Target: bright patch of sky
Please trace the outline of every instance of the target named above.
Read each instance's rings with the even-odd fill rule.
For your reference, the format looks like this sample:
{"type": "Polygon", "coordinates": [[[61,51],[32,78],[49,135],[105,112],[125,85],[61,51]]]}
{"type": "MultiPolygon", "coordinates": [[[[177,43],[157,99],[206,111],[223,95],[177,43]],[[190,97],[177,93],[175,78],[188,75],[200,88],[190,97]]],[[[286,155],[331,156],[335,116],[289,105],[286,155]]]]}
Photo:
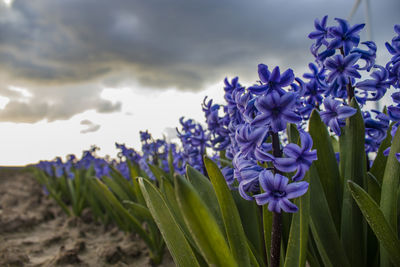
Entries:
{"type": "MultiPolygon", "coordinates": [[[[92,110],[76,115],[69,120],[55,121],[50,123],[45,120],[32,124],[24,123],[0,123],[0,131],[1,135],[0,142],[0,165],[21,165],[35,163],[41,160],[51,160],[56,156],[64,157],[68,154],[74,154],[80,156],[83,150],[88,150],[92,144],[100,147],[99,156],[109,155],[116,158],[115,142],[122,143],[139,150],[140,146],[139,131],[148,129],[156,139],[165,137],[173,140],[175,136],[175,127],[179,127],[179,118],[183,116],[194,119],[199,122],[204,123],[204,116],[201,110],[201,102],[206,95],[215,100],[216,103],[223,103],[223,82],[209,86],[207,90],[199,92],[183,92],[172,89],[161,91],[126,88],[117,89],[111,88],[105,88],[101,94],[102,98],[115,102],[120,101],[123,107],[121,113],[99,114],[92,110]],[[93,132],[81,133],[88,129],[87,124],[101,125],[101,128],[93,132]]],[[[0,106],[7,101],[0,97],[0,106]]]]}
{"type": "Polygon", "coordinates": [[[6,6],[10,6],[12,4],[13,0],[2,0],[2,1],[6,6]]]}

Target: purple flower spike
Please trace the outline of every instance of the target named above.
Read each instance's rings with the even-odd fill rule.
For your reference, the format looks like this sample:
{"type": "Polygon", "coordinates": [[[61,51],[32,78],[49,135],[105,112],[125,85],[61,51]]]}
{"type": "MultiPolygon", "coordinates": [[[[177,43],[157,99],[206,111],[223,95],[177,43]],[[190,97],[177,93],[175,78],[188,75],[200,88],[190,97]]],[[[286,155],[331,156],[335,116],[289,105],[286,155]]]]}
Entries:
{"type": "Polygon", "coordinates": [[[260,194],[254,195],[254,197],[258,205],[264,205],[269,202],[268,209],[270,211],[280,213],[282,210],[286,212],[292,213],[297,212],[298,209],[296,205],[288,200],[299,197],[306,193],[308,189],[308,183],[304,181],[302,182],[295,182],[288,184],[289,180],[288,178],[282,175],[278,174],[273,174],[270,170],[265,170],[260,173],[259,180],[261,186],[265,192],[260,194]]]}
{"type": "Polygon", "coordinates": [[[301,143],[301,147],[295,144],[291,143],[285,146],[283,153],[288,157],[284,158],[276,158],[274,162],[274,166],[279,170],[283,172],[291,172],[297,170],[296,174],[292,178],[293,181],[297,181],[303,179],[312,162],[317,159],[317,154],[316,150],[311,150],[313,143],[311,136],[305,132],[300,132],[301,143]]]}
{"type": "Polygon", "coordinates": [[[321,111],[320,114],[322,121],[334,131],[336,135],[340,136],[341,132],[340,127],[345,125],[344,124],[344,119],[349,117],[355,114],[356,113],[356,109],[348,106],[340,106],[341,102],[333,99],[334,98],[326,98],[324,101],[325,111],[321,111]]]}
{"type": "Polygon", "coordinates": [[[260,114],[255,117],[251,124],[257,127],[266,126],[270,127],[273,132],[277,132],[285,129],[287,122],[296,123],[301,122],[301,117],[294,111],[296,100],[297,94],[293,93],[285,93],[284,95],[280,96],[278,92],[273,91],[269,94],[258,98],[255,103],[256,108],[260,111],[260,114]]]}

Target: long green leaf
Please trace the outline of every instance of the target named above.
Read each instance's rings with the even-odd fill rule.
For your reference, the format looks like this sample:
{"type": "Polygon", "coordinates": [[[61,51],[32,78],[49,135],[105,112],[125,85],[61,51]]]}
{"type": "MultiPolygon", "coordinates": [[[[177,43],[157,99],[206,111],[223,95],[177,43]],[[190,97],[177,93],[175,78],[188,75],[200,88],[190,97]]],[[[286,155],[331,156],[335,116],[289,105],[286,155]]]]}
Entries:
{"type": "Polygon", "coordinates": [[[121,188],[121,189],[125,191],[125,192],[129,198],[129,200],[134,201],[136,200],[136,193],[132,184],[114,167],[110,167],[112,168],[111,175],[113,179],[121,188]]]}
{"type": "Polygon", "coordinates": [[[106,186],[106,185],[99,180],[97,179],[92,179],[93,183],[99,190],[99,192],[101,192],[103,197],[111,204],[113,209],[122,217],[126,220],[129,221],[130,225],[135,231],[135,232],[139,234],[153,252],[157,249],[157,246],[142,227],[141,223],[125,209],[122,205],[112,193],[106,186]]]}
{"type": "MultiPolygon", "coordinates": [[[[400,164],[396,157],[396,153],[400,153],[400,127],[398,127],[391,146],[389,155],[387,161],[382,183],[382,187],[380,205],[381,210],[393,231],[397,235],[397,203],[398,205],[397,191],[399,187],[400,179],[400,164]]],[[[389,266],[385,249],[381,245],[381,267],[389,266]]]]}
{"type": "Polygon", "coordinates": [[[201,198],[210,210],[220,228],[226,238],[224,228],[224,223],[222,217],[221,211],[219,207],[216,193],[210,180],[200,172],[189,165],[187,165],[186,172],[187,177],[190,182],[193,186],[201,198]]]}
{"type": "Polygon", "coordinates": [[[206,169],[214,188],[222,215],[231,251],[235,260],[239,266],[250,266],[250,260],[247,248],[247,241],[238,210],[234,200],[224,177],[216,164],[209,158],[205,157],[204,162],[206,169]]]}
{"type": "Polygon", "coordinates": [[[385,249],[389,258],[395,266],[400,266],[400,242],[395,233],[390,223],[386,220],[384,215],[382,211],[373,199],[362,188],[352,181],[348,181],[348,186],[351,193],[361,210],[364,216],[374,232],[381,244],[385,249]]]}
{"type": "Polygon", "coordinates": [[[116,181],[108,177],[103,177],[102,180],[111,190],[121,201],[128,200],[130,200],[130,198],[126,192],[122,189],[116,181]]]}
{"type": "MultiPolygon", "coordinates": [[[[344,181],[351,180],[364,187],[366,181],[366,163],[365,140],[365,132],[364,121],[359,107],[354,97],[350,105],[358,111],[355,114],[346,120],[346,125],[342,130],[342,134],[339,139],[340,147],[340,169],[342,177],[344,181]]],[[[352,266],[366,266],[366,223],[357,205],[353,199],[346,185],[346,183],[343,190],[343,197],[341,223],[341,239],[349,260],[352,266]]]]}
{"type": "Polygon", "coordinates": [[[196,257],[198,261],[201,266],[207,266],[205,260],[201,254],[184,220],[183,214],[179,208],[179,205],[177,201],[174,188],[172,184],[168,179],[164,179],[162,184],[160,190],[163,194],[163,196],[173,215],[173,216],[180,227],[186,238],[190,244],[196,257]]]}
{"type": "Polygon", "coordinates": [[[310,186],[309,190],[310,198],[310,226],[314,240],[317,246],[319,254],[325,266],[333,266],[350,267],[344,248],[341,243],[333,221],[321,183],[314,165],[311,165],[310,170],[310,186]]]}
{"type": "Polygon", "coordinates": [[[265,252],[269,267],[270,262],[271,246],[271,240],[273,216],[273,213],[268,210],[268,205],[263,205],[262,208],[262,217],[263,215],[262,221],[263,225],[263,229],[265,252]]]}
{"type": "MultiPolygon", "coordinates": [[[[284,266],[287,267],[294,267],[296,266],[301,267],[305,266],[307,253],[308,234],[309,228],[310,204],[310,195],[311,194],[307,193],[296,200],[296,203],[299,207],[299,211],[292,216],[292,220],[291,225],[289,238],[286,253],[285,263],[284,266]]],[[[305,180],[309,182],[309,173],[307,173],[305,180]]]]}
{"type": "Polygon", "coordinates": [[[321,181],[335,225],[338,233],[340,230],[341,206],[342,202],[343,182],[340,176],[338,165],[332,143],[332,139],[330,136],[326,126],[322,121],[317,110],[314,110],[311,115],[309,126],[309,132],[313,140],[313,148],[317,150],[317,155],[318,159],[313,163],[318,171],[321,181]]]}
{"type": "Polygon", "coordinates": [[[381,184],[382,182],[384,173],[386,165],[387,160],[387,156],[384,156],[383,153],[391,144],[392,138],[391,133],[390,135],[391,131],[393,125],[390,125],[388,129],[386,134],[386,138],[382,141],[377,153],[376,157],[370,170],[370,171],[377,179],[381,184]]]}
{"type": "Polygon", "coordinates": [[[230,191],[231,192],[235,201],[237,208],[239,212],[243,227],[246,235],[248,239],[251,244],[251,248],[256,251],[254,253],[257,258],[263,257],[264,253],[264,246],[263,241],[264,243],[263,235],[259,234],[263,232],[261,222],[262,211],[262,207],[258,206],[255,201],[247,201],[241,197],[237,190],[230,191]]]}
{"type": "Polygon", "coordinates": [[[140,169],[138,164],[134,162],[128,161],[127,162],[130,171],[130,175],[132,179],[131,183],[132,183],[135,198],[135,202],[145,205],[145,201],[140,189],[137,178],[138,177],[140,173],[140,169]]]}
{"type": "Polygon", "coordinates": [[[139,177],[139,183],[147,204],[154,218],[156,223],[160,230],[163,236],[169,250],[177,266],[200,266],[185,236],[180,228],[160,191],[150,182],[139,177]]]}
{"type": "Polygon", "coordinates": [[[368,172],[367,175],[367,186],[369,195],[371,195],[375,202],[380,203],[381,195],[381,185],[375,176],[370,172],[368,172]]]}
{"type": "Polygon", "coordinates": [[[135,217],[140,221],[145,221],[152,222],[153,220],[153,218],[148,208],[147,207],[137,203],[128,200],[124,200],[126,201],[123,201],[123,204],[128,207],[134,217],[135,217]]]}
{"type": "Polygon", "coordinates": [[[217,224],[214,217],[209,209],[201,199],[198,194],[188,181],[179,176],[175,176],[175,183],[176,196],[187,226],[191,232],[194,239],[199,249],[209,265],[222,266],[237,266],[222,232],[217,224]]]}

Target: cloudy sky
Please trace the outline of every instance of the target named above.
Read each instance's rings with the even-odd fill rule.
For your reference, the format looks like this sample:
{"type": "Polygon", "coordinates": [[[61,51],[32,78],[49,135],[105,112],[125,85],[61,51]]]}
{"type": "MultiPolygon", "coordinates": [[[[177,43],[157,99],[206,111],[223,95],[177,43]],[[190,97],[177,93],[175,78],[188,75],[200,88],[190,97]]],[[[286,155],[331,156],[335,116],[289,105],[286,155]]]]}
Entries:
{"type": "MultiPolygon", "coordinates": [[[[292,68],[299,77],[313,59],[309,52],[311,41],[306,37],[313,28],[314,19],[329,15],[328,23],[333,24],[335,17],[348,18],[355,1],[343,0],[332,1],[328,0],[166,0],[31,0],[0,0],[0,165],[20,165],[74,153],[80,155],[81,151],[95,144],[101,147],[100,154],[115,155],[114,142],[120,142],[139,149],[139,131],[147,129],[157,138],[170,134],[177,125],[180,116],[190,117],[203,122],[200,103],[206,94],[222,102],[222,82],[225,77],[239,76],[242,84],[250,85],[257,80],[257,65],[262,62],[272,67],[279,65],[281,69],[292,68]]],[[[383,64],[389,57],[383,44],[394,36],[393,25],[400,23],[400,0],[370,0],[370,28],[373,40],[378,44],[378,63],[383,64]]],[[[365,0],[361,0],[361,3],[350,23],[366,23],[365,0]]],[[[366,40],[365,30],[361,39],[366,40]]]]}

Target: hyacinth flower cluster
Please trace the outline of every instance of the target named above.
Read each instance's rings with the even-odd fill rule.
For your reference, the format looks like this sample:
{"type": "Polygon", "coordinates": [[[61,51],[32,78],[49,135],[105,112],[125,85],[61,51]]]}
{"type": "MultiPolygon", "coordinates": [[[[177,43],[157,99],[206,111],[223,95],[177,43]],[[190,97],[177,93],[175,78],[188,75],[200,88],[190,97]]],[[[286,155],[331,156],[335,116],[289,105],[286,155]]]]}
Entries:
{"type": "MultiPolygon", "coordinates": [[[[345,124],[345,120],[356,113],[356,109],[349,106],[352,96],[363,106],[369,101],[379,101],[391,86],[398,89],[399,63],[399,36],[393,38],[392,43],[385,44],[393,57],[385,67],[376,64],[376,44],[370,41],[360,43],[360,31],[364,28],[364,24],[349,25],[346,20],[335,18],[338,25],[327,27],[328,16],[321,20],[315,19],[315,31],[308,36],[315,41],[310,50],[315,57],[315,63],[308,64],[311,72],[303,75],[304,80],[294,76],[290,69],[281,74],[278,66],[270,71],[266,65],[260,64],[258,70],[260,82],[246,89],[240,84],[237,77],[230,82],[226,79],[224,88],[226,105],[213,104],[212,100],[204,100],[203,109],[214,149],[218,151],[220,146],[226,148],[225,157],[232,160],[234,168],[227,166],[222,169],[227,182],[233,189],[236,185],[243,198],[253,200],[256,193],[260,191],[260,173],[267,170],[260,166],[272,164],[278,172],[296,172],[292,179],[295,182],[303,178],[312,161],[316,159],[315,151],[302,165],[300,160],[295,164],[289,159],[311,150],[306,133],[301,130],[314,109],[318,109],[322,120],[336,136],[341,136],[341,129],[345,124]],[[284,157],[272,155],[272,142],[267,142],[274,134],[285,131],[287,122],[297,124],[300,129],[303,147],[295,151],[290,147],[295,144],[288,144],[288,148],[280,148],[284,157]],[[370,73],[371,79],[360,81],[362,72],[370,73]]],[[[397,105],[388,106],[388,114],[375,110],[363,112],[365,128],[365,148],[367,153],[375,154],[385,137],[391,121],[398,122],[400,118],[400,94],[396,92],[391,96],[397,105]]],[[[396,26],[394,30],[398,33],[400,27],[396,26]]],[[[284,136],[280,134],[280,141],[284,141],[284,136]]]]}
{"type": "Polygon", "coordinates": [[[187,164],[188,164],[199,171],[205,174],[205,170],[203,162],[203,156],[205,155],[207,147],[210,147],[209,136],[210,138],[210,133],[203,128],[201,124],[197,123],[191,119],[185,120],[183,116],[179,120],[181,125],[181,129],[176,128],[177,133],[182,145],[182,156],[178,158],[181,160],[181,168],[177,168],[183,173],[187,164]]]}
{"type": "MultiPolygon", "coordinates": [[[[390,82],[390,84],[397,90],[390,95],[394,103],[388,107],[388,115],[390,119],[395,123],[392,129],[391,134],[394,139],[396,129],[400,126],[400,91],[398,91],[400,88],[400,25],[395,25],[394,29],[398,36],[393,37],[391,43],[385,43],[387,49],[392,56],[390,60],[386,65],[386,69],[389,77],[387,78],[390,82]]],[[[390,147],[385,151],[385,155],[389,155],[390,147]]],[[[397,153],[396,156],[400,163],[400,153],[397,153]]]]}
{"type": "Polygon", "coordinates": [[[167,173],[170,172],[169,159],[170,152],[173,160],[172,166],[177,173],[183,174],[184,170],[183,157],[182,152],[178,150],[177,146],[173,143],[169,143],[162,139],[153,139],[152,135],[147,131],[140,131],[140,138],[142,145],[141,149],[142,153],[138,153],[134,148],[128,148],[123,144],[116,144],[116,147],[121,151],[118,153],[119,161],[112,161],[113,165],[128,179],[131,179],[129,168],[129,164],[137,164],[145,173],[150,179],[154,180],[156,179],[149,166],[149,164],[157,166],[167,173]]]}
{"type": "MultiPolygon", "coordinates": [[[[365,24],[358,24],[351,26],[346,20],[335,18],[338,26],[327,26],[328,17],[324,16],[321,20],[315,19],[315,30],[309,34],[309,38],[316,41],[311,45],[311,51],[314,56],[317,65],[310,63],[311,73],[307,73],[303,77],[310,80],[305,87],[309,92],[309,88],[313,88],[313,92],[318,92],[321,98],[306,102],[312,107],[320,109],[321,99],[324,105],[324,110],[320,112],[322,119],[338,137],[341,133],[340,129],[344,124],[344,118],[355,113],[354,109],[343,105],[347,100],[348,104],[353,96],[363,108],[367,102],[375,102],[380,100],[390,88],[399,89],[400,57],[400,26],[396,25],[394,29],[398,35],[393,38],[391,43],[386,43],[386,48],[392,55],[391,60],[384,66],[376,64],[376,55],[377,47],[373,41],[360,42],[359,32],[364,28],[365,24]],[[369,74],[370,78],[360,81],[361,77],[369,74]]],[[[367,153],[375,153],[385,138],[391,121],[397,125],[400,119],[400,92],[393,92],[392,98],[395,105],[390,105],[387,109],[387,114],[377,110],[363,111],[365,127],[365,148],[367,153]]]]}
{"type": "Polygon", "coordinates": [[[289,199],[299,197],[307,191],[308,185],[307,181],[301,181],[312,162],[317,159],[316,151],[312,149],[312,140],[309,134],[301,129],[302,121],[301,110],[305,107],[299,99],[303,97],[297,85],[293,84],[295,80],[293,71],[289,69],[281,74],[279,67],[275,67],[271,72],[267,65],[261,64],[257,67],[261,83],[250,87],[246,90],[241,89],[234,98],[241,101],[236,102],[237,108],[242,110],[243,120],[236,126],[234,141],[237,149],[233,159],[234,175],[237,181],[240,195],[247,200],[256,200],[257,204],[262,205],[268,204],[268,210],[279,213],[283,211],[288,212],[297,212],[297,207],[289,199]],[[284,131],[289,123],[295,124],[300,131],[301,147],[295,143],[283,143],[284,131]],[[296,172],[289,180],[286,173],[296,172]]]}
{"type": "Polygon", "coordinates": [[[52,161],[40,161],[36,166],[50,176],[59,178],[64,176],[70,179],[74,179],[75,175],[74,170],[86,170],[93,169],[94,173],[94,176],[100,178],[104,176],[108,176],[110,172],[110,164],[106,159],[102,158],[96,156],[97,147],[93,146],[92,148],[83,152],[81,159],[78,160],[75,155],[68,155],[65,162],[59,157],[52,161]]]}
{"type": "Polygon", "coordinates": [[[225,78],[225,99],[228,104],[222,108],[225,112],[224,117],[219,117],[217,112],[220,106],[212,105],[211,100],[203,105],[209,130],[224,129],[217,136],[227,144],[226,157],[232,159],[233,167],[225,166],[222,171],[228,184],[233,188],[237,187],[240,194],[245,200],[255,200],[260,205],[268,204],[269,210],[280,213],[282,209],[286,212],[297,212],[297,207],[288,200],[300,196],[307,191],[308,183],[302,180],[311,164],[316,158],[316,151],[312,149],[312,141],[310,135],[301,129],[303,120],[301,114],[304,104],[298,99],[303,97],[302,92],[294,82],[295,78],[292,70],[288,70],[281,74],[278,66],[271,72],[265,64],[260,64],[258,68],[260,80],[259,84],[246,88],[240,85],[238,78],[234,78],[230,83],[225,78]],[[281,142],[284,138],[283,133],[286,129],[288,122],[298,125],[301,138],[301,147],[294,143],[288,144],[283,148],[281,142]],[[296,172],[291,178],[292,183],[283,173],[296,172]],[[285,86],[290,88],[285,90],[285,86]]]}

